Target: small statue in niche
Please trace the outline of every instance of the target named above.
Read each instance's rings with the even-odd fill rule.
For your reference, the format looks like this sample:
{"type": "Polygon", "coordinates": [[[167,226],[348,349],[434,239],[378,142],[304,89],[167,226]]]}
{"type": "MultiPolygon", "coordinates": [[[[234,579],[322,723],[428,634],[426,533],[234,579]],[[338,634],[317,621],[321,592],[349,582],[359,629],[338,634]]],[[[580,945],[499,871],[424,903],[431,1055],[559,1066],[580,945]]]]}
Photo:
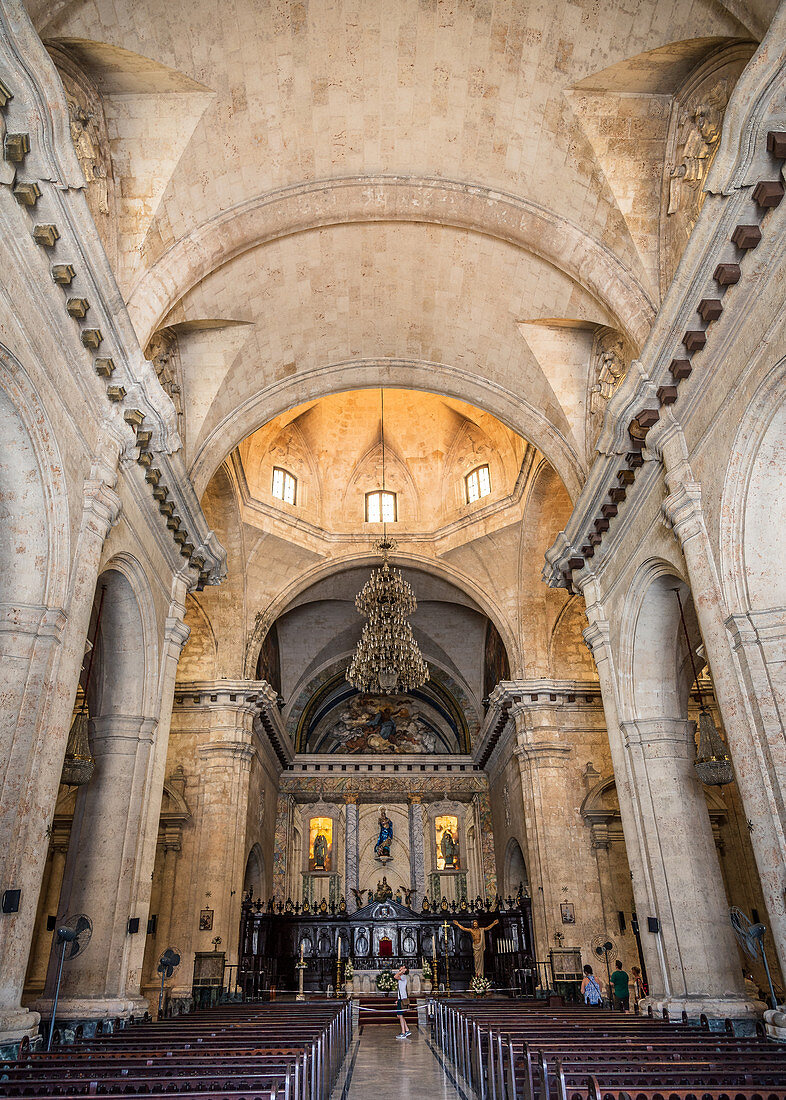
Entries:
{"type": "Polygon", "coordinates": [[[670,175],[668,215],[683,212],[686,217],[688,233],[694,226],[704,201],[703,185],[720,141],[724,114],[729,95],[727,81],[721,80],[696,102],[687,108],[680,117],[677,138],[677,162],[670,175]]]}
{"type": "Polygon", "coordinates": [[[377,883],[377,887],[374,893],[374,901],[381,902],[392,899],[393,895],[393,890],[387,881],[386,876],[383,875],[382,881],[377,883]]]}
{"type": "Polygon", "coordinates": [[[353,887],[350,887],[351,891],[354,897],[355,902],[357,909],[363,908],[366,903],[364,896],[364,892],[353,887]]]}
{"type": "Polygon", "coordinates": [[[393,837],[393,828],[391,820],[387,817],[385,808],[383,807],[380,814],[379,821],[379,832],[378,839],[374,847],[375,856],[384,863],[390,859],[390,850],[393,837]]]}
{"type": "Polygon", "coordinates": [[[325,870],[328,851],[328,844],[327,839],[324,834],[320,832],[315,838],[314,843],[314,870],[325,870]]]}
{"type": "Polygon", "coordinates": [[[449,828],[445,828],[440,843],[440,847],[441,853],[444,859],[445,870],[456,869],[457,846],[449,828]]]}
{"type": "Polygon", "coordinates": [[[410,888],[402,887],[403,892],[404,896],[404,902],[407,907],[411,908],[412,897],[414,893],[414,889],[410,888]]]}
{"type": "Polygon", "coordinates": [[[607,402],[626,373],[627,367],[622,336],[613,330],[608,329],[599,333],[593,355],[595,375],[595,380],[590,393],[590,409],[592,413],[602,413],[607,402]]]}

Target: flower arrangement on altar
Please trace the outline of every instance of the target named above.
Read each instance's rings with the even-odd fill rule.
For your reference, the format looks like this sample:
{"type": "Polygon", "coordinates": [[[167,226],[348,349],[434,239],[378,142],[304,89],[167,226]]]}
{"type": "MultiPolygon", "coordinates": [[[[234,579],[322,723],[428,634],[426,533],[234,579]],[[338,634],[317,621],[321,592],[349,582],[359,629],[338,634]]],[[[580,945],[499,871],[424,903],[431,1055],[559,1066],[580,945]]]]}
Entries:
{"type": "Polygon", "coordinates": [[[378,973],[376,980],[377,989],[381,992],[386,993],[393,992],[397,986],[393,973],[390,969],[383,969],[378,973]]]}
{"type": "Polygon", "coordinates": [[[425,957],[423,957],[422,962],[422,974],[423,980],[428,981],[432,981],[432,970],[430,961],[425,957]]]}
{"type": "Polygon", "coordinates": [[[486,977],[474,976],[470,984],[470,991],[476,996],[487,996],[491,991],[491,982],[486,977]]]}
{"type": "Polygon", "coordinates": [[[344,981],[352,980],[354,976],[354,971],[353,964],[351,958],[348,958],[345,964],[344,975],[344,981]]]}

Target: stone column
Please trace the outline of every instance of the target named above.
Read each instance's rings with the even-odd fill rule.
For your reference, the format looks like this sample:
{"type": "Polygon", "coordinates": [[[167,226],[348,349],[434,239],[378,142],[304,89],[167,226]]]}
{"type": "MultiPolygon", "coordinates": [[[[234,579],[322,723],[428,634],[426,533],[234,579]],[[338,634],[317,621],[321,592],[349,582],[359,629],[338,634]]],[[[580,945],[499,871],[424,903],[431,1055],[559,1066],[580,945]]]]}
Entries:
{"type": "Polygon", "coordinates": [[[422,797],[417,794],[412,794],[408,796],[409,808],[410,862],[410,887],[414,892],[412,898],[412,907],[419,910],[426,887],[422,797]]]}
{"type": "Polygon", "coordinates": [[[169,942],[176,881],[176,867],[181,848],[181,841],[179,837],[165,837],[163,844],[164,854],[161,876],[159,909],[156,932],[156,966],[158,959],[167,948],[176,946],[169,942]]]}
{"type": "Polygon", "coordinates": [[[351,891],[359,889],[359,823],[358,800],[357,795],[345,795],[345,886],[344,893],[348,906],[354,901],[354,895],[351,891]]]}
{"type": "Polygon", "coordinates": [[[83,513],[68,581],[68,600],[66,608],[0,608],[0,674],[3,684],[3,707],[0,716],[0,743],[4,748],[0,770],[0,877],[5,887],[22,889],[19,913],[4,916],[0,922],[0,1043],[17,1040],[36,1031],[39,1015],[20,1006],[48,845],[47,830],[53,815],[104,541],[120,512],[121,503],[115,491],[120,443],[106,434],[99,441],[95,460],[83,490],[83,513]]]}
{"type": "MultiPolygon", "coordinates": [[[[713,681],[715,694],[734,763],[737,782],[747,818],[754,822],[751,839],[772,932],[782,969],[786,968],[786,907],[784,895],[784,853],[786,846],[786,743],[775,706],[770,719],[757,727],[744,686],[745,681],[739,661],[742,636],[738,623],[729,622],[701,503],[701,489],[683,455],[684,441],[674,432],[659,440],[670,494],[662,504],[665,521],[672,528],[685,556],[691,592],[713,681]]],[[[766,674],[762,678],[768,685],[765,697],[771,697],[772,686],[766,674]]],[[[785,632],[781,623],[776,633],[783,639],[785,632]]],[[[782,662],[782,649],[778,651],[777,660],[782,662]]]]}
{"type": "Polygon", "coordinates": [[[212,951],[214,937],[222,938],[218,949],[225,952],[227,964],[237,963],[241,905],[246,859],[246,826],[251,766],[254,754],[252,725],[260,697],[269,690],[265,684],[248,681],[221,680],[178,686],[175,702],[179,739],[190,735],[198,761],[199,785],[195,796],[188,795],[193,822],[186,851],[180,857],[176,874],[178,890],[170,926],[170,938],[181,951],[182,963],[174,977],[171,994],[174,999],[188,998],[191,994],[195,951],[212,951]],[[212,930],[199,930],[199,913],[204,907],[214,910],[212,930]]]}
{"type": "Polygon", "coordinates": [[[44,895],[40,913],[40,921],[35,934],[32,946],[32,964],[29,969],[26,990],[28,994],[40,994],[43,990],[50,957],[53,938],[53,932],[46,927],[48,917],[57,915],[68,845],[68,836],[53,839],[48,872],[45,881],[44,895]]]}
{"type": "Polygon", "coordinates": [[[619,723],[619,688],[609,627],[595,580],[587,577],[583,587],[590,626],[584,633],[598,668],[623,829],[652,1003],[678,1013],[685,1009],[692,1019],[700,1015],[745,1017],[752,1011],[741,995],[741,976],[737,951],[728,922],[726,902],[706,804],[693,767],[694,754],[692,724],[682,719],[651,719],[619,723]],[[658,919],[661,930],[655,934],[648,930],[648,916],[658,919]]]}
{"type": "Polygon", "coordinates": [[[745,1001],[738,952],[728,917],[728,907],[704,794],[693,768],[695,723],[680,718],[640,719],[622,725],[635,783],[636,803],[641,820],[646,857],[655,892],[660,930],[654,937],[660,966],[650,972],[650,999],[657,1005],[687,1011],[691,1019],[701,1014],[738,1017],[755,1014],[755,1007],[745,1001]]]}
{"type": "MultiPolygon", "coordinates": [[[[106,715],[91,720],[91,743],[96,764],[92,780],[78,793],[57,920],[83,912],[93,920],[92,938],[87,949],[64,966],[58,1015],[63,1018],[100,1018],[138,1014],[148,1008],[139,992],[141,973],[129,982],[131,949],[137,941],[144,948],[146,912],[137,935],[130,935],[128,929],[136,871],[136,857],[144,808],[149,757],[153,741],[154,720],[140,716],[106,715]]],[[[48,975],[46,997],[39,1003],[42,1010],[50,1012],[58,953],[53,952],[48,975]]]]}
{"type": "MultiPolygon", "coordinates": [[[[572,866],[573,859],[569,829],[570,818],[565,789],[565,765],[571,747],[554,740],[527,745],[526,741],[513,751],[518,759],[521,777],[528,853],[528,868],[532,893],[532,908],[537,957],[546,959],[549,948],[554,946],[553,933],[561,928],[559,878],[568,877],[573,880],[572,866]]],[[[511,713],[524,736],[530,713],[514,704],[511,713]]]]}

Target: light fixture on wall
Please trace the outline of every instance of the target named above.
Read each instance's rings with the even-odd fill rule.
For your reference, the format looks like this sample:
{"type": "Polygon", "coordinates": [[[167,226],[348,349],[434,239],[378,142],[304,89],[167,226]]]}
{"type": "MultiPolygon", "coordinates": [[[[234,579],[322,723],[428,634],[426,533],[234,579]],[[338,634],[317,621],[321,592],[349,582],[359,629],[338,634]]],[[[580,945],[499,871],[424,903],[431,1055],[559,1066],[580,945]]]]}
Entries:
{"type": "MultiPolygon", "coordinates": [[[[381,567],[373,570],[369,579],[354,600],[358,611],[367,617],[357,648],[346,674],[347,680],[360,691],[388,694],[418,687],[429,679],[428,667],[414,638],[408,618],[416,609],[417,605],[413,590],[397,568],[389,563],[388,556],[396,544],[388,540],[385,526],[382,540],[374,545],[384,558],[381,567]]],[[[381,391],[382,431],[382,488],[384,493],[385,481],[384,391],[381,391]]]]}
{"type": "Polygon", "coordinates": [[[704,701],[699,682],[679,591],[674,589],[680,609],[680,616],[700,707],[699,718],[698,743],[694,767],[699,778],[705,785],[725,786],[731,783],[734,778],[733,764],[727,747],[715,726],[710,712],[704,701]]]}

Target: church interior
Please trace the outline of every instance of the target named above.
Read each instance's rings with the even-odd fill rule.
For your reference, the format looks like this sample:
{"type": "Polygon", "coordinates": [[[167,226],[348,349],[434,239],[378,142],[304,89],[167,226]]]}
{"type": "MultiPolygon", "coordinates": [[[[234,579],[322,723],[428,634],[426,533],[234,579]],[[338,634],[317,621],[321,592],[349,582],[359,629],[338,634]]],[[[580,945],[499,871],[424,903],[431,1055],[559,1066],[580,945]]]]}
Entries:
{"type": "Polygon", "coordinates": [[[631,975],[629,1026],[676,1027],[749,1036],[767,1050],[786,1040],[786,564],[786,332],[785,328],[786,0],[228,0],[0,0],[0,897],[0,1056],[14,1060],[52,1044],[123,1037],[224,1012],[228,1025],[324,1029],[329,1069],[304,1053],[293,1098],[363,1097],[394,1046],[366,1047],[376,1002],[407,968],[412,1082],[456,1070],[445,1096],[515,1096],[515,1036],[496,1067],[491,1032],[530,1027],[531,1012],[582,1013],[589,965],[610,1008],[625,1008],[612,969],[631,975]],[[481,1053],[457,1040],[472,1018],[481,1053]]]}

